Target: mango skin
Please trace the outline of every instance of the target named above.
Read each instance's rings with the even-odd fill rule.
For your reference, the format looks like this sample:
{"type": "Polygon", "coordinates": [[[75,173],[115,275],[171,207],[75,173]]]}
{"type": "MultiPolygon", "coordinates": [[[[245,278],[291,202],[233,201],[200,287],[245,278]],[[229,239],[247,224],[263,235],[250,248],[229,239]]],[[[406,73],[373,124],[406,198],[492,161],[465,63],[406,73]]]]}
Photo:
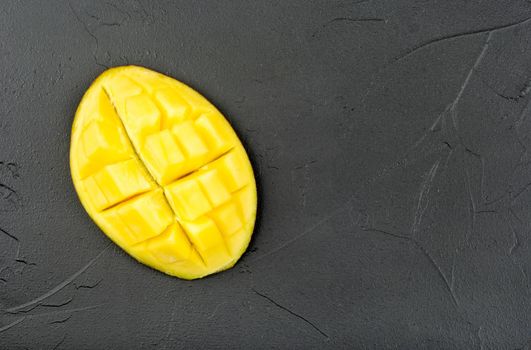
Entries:
{"type": "Polygon", "coordinates": [[[71,176],[80,201],[89,215],[108,237],[138,261],[164,273],[184,279],[196,279],[231,268],[246,250],[252,235],[256,216],[257,200],[256,184],[252,168],[244,148],[233,129],[221,113],[199,93],[181,82],[148,69],[136,66],[110,68],[101,74],[86,91],[75,114],[72,130],[70,153],[71,176]]]}

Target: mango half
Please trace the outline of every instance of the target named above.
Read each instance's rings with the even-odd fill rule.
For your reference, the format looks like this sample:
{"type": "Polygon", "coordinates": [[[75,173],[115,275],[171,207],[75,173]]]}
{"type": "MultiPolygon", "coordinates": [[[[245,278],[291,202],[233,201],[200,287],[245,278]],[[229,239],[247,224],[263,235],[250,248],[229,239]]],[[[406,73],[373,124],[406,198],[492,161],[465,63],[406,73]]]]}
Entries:
{"type": "Polygon", "coordinates": [[[256,184],[251,165],[245,150],[234,130],[221,113],[199,93],[179,81],[142,67],[124,66],[109,69],[99,76],[84,94],[76,113],[72,130],[70,154],[71,173],[74,185],[82,204],[89,215],[108,237],[138,261],[167,274],[185,279],[200,278],[232,267],[246,250],[252,235],[256,215],[257,199],[256,184]]]}

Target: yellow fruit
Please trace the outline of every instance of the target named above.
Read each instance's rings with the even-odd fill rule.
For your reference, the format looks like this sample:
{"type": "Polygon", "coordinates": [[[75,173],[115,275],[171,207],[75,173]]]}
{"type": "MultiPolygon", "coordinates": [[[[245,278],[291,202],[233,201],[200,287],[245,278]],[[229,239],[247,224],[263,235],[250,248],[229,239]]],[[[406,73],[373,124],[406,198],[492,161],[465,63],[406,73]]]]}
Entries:
{"type": "Polygon", "coordinates": [[[109,69],[96,79],[85,94],[77,110],[72,131],[70,160],[73,182],[82,204],[90,216],[113,241],[139,261],[165,273],[185,279],[195,279],[232,267],[247,248],[254,228],[257,201],[256,186],[251,165],[243,146],[232,128],[220,112],[201,95],[181,82],[142,67],[128,66],[109,69]]]}

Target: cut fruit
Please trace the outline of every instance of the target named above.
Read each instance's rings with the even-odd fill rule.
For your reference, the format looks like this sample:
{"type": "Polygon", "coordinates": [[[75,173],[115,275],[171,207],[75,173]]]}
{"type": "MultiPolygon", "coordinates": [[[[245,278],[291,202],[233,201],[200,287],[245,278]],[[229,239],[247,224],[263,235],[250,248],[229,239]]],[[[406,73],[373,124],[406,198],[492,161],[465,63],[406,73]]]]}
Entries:
{"type": "Polygon", "coordinates": [[[220,112],[201,95],[181,82],[142,67],[128,66],[108,69],[88,89],[77,110],[72,131],[70,160],[73,182],[82,203],[89,215],[112,240],[137,260],[167,274],[186,279],[200,278],[232,267],[247,248],[253,231],[257,204],[256,186],[252,168],[244,148],[230,125],[220,112]]]}

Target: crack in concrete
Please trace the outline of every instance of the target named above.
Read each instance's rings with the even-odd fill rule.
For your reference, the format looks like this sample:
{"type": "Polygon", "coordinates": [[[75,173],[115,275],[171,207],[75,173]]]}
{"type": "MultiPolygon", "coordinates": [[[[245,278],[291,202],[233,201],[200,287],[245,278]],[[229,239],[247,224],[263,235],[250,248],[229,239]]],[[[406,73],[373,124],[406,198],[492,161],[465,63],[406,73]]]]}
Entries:
{"type": "Polygon", "coordinates": [[[70,1],[67,1],[68,5],[77,21],[81,24],[85,32],[95,41],[95,45],[96,45],[93,51],[92,50],[92,55],[95,63],[100,67],[108,69],[109,67],[106,65],[99,62],[97,57],[97,53],[99,49],[99,41],[97,37],[89,28],[87,24],[74,9],[70,1]]]}
{"type": "Polygon", "coordinates": [[[419,226],[422,220],[424,213],[428,206],[430,200],[429,193],[440,163],[440,158],[432,166],[425,180],[422,184],[419,192],[417,204],[417,208],[415,213],[411,230],[411,235],[414,236],[417,234],[419,226]]]}
{"type": "Polygon", "coordinates": [[[99,260],[111,245],[110,242],[103,250],[80,269],[71,275],[66,279],[55,287],[31,300],[25,303],[15,306],[9,308],[5,310],[8,313],[17,313],[24,309],[37,305],[40,305],[42,301],[54,295],[69,285],[78,277],[99,260]]]}
{"type": "Polygon", "coordinates": [[[419,50],[432,45],[449,40],[452,40],[465,37],[487,33],[491,34],[495,32],[500,31],[522,25],[527,23],[531,21],[531,17],[504,25],[500,25],[481,29],[448,35],[437,37],[424,42],[413,47],[405,51],[402,55],[395,57],[395,62],[400,61],[410,56],[419,50]]]}
{"type": "Polygon", "coordinates": [[[4,332],[19,324],[25,320],[25,317],[22,317],[18,319],[7,325],[0,328],[0,333],[4,332]]]}
{"type": "Polygon", "coordinates": [[[329,340],[329,336],[313,323],[304,317],[292,311],[286,307],[278,303],[274,300],[268,296],[255,290],[256,289],[251,289],[255,292],[254,293],[263,298],[267,300],[274,305],[282,310],[283,310],[295,317],[298,318],[303,321],[310,326],[324,337],[329,340]]]}

